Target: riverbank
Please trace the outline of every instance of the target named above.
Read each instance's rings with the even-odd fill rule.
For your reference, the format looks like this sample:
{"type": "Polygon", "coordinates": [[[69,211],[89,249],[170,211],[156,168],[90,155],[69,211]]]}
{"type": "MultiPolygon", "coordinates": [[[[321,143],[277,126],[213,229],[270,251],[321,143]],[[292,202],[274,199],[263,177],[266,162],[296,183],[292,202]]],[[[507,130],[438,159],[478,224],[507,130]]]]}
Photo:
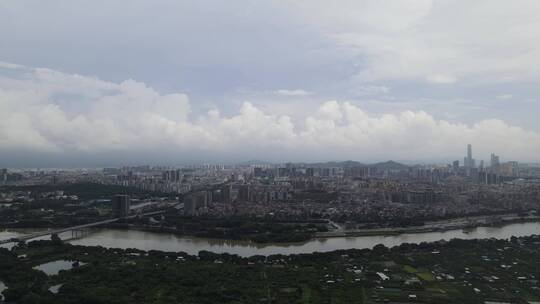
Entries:
{"type": "Polygon", "coordinates": [[[72,241],[71,244],[94,246],[101,246],[109,248],[135,248],[143,250],[159,250],[176,252],[181,251],[191,254],[196,254],[200,251],[208,251],[216,253],[227,253],[247,257],[255,255],[290,254],[299,254],[351,249],[368,249],[380,244],[390,247],[398,246],[404,243],[413,243],[434,242],[442,240],[461,239],[485,239],[489,238],[502,239],[540,234],[540,222],[512,223],[501,227],[478,227],[466,232],[461,229],[419,233],[404,233],[396,235],[379,235],[314,238],[306,242],[286,243],[271,243],[261,244],[250,241],[240,240],[230,240],[210,238],[201,238],[171,234],[131,230],[98,229],[84,238],[72,241]]]}
{"type": "Polygon", "coordinates": [[[403,234],[428,233],[431,232],[443,232],[460,229],[472,229],[480,227],[500,227],[515,223],[540,222],[540,216],[532,215],[524,216],[520,216],[516,214],[508,214],[495,217],[491,216],[480,216],[459,218],[439,221],[429,222],[422,226],[404,227],[381,228],[359,229],[346,229],[337,231],[323,232],[316,233],[315,237],[320,238],[343,237],[381,236],[393,236],[403,234]]]}
{"type": "MultiPolygon", "coordinates": [[[[314,238],[304,242],[288,243],[273,243],[259,244],[251,241],[193,237],[174,234],[122,229],[96,228],[92,229],[81,238],[68,242],[75,245],[92,246],[101,246],[107,248],[117,248],[124,249],[133,248],[143,250],[158,250],[172,252],[184,252],[195,255],[200,251],[206,251],[220,253],[236,254],[243,257],[258,255],[266,256],[276,254],[303,254],[317,252],[326,252],[336,250],[359,249],[368,249],[380,244],[389,247],[398,246],[405,243],[412,244],[419,244],[425,242],[434,242],[442,240],[461,239],[508,239],[514,236],[517,237],[535,235],[540,235],[540,222],[527,222],[523,223],[515,223],[501,226],[479,227],[465,230],[457,229],[442,232],[438,231],[419,233],[404,233],[396,235],[376,235],[358,236],[314,238]]],[[[32,233],[36,230],[18,230],[0,231],[0,239],[6,239],[10,237],[32,233]]],[[[61,237],[69,238],[71,234],[61,235],[61,237]]]]}
{"type": "MultiPolygon", "coordinates": [[[[515,214],[507,214],[498,216],[479,216],[458,218],[428,222],[423,226],[388,228],[376,228],[349,230],[336,226],[334,231],[306,234],[301,238],[293,239],[289,238],[288,241],[277,241],[268,240],[263,242],[255,240],[251,238],[232,238],[200,235],[183,232],[174,227],[155,226],[123,223],[120,224],[116,223],[105,226],[105,229],[91,229],[90,231],[100,231],[104,230],[119,231],[135,231],[160,235],[173,235],[177,238],[197,240],[211,240],[214,242],[248,244],[251,246],[261,247],[278,245],[289,246],[294,246],[334,238],[361,238],[370,237],[379,238],[406,236],[418,234],[430,234],[437,233],[444,235],[448,233],[453,234],[457,231],[465,235],[469,234],[474,235],[474,231],[478,228],[482,227],[491,228],[502,228],[507,225],[522,223],[536,223],[540,222],[540,217],[534,215],[522,216],[515,214]]],[[[2,233],[0,230],[0,240],[22,235],[39,232],[48,229],[34,228],[23,228],[9,229],[2,233]]],[[[60,237],[66,240],[72,240],[67,233],[60,237]]],[[[42,237],[41,239],[49,239],[49,237],[42,237]]],[[[87,237],[86,234],[81,237],[87,237]]]]}
{"type": "MultiPolygon", "coordinates": [[[[259,244],[287,243],[301,243],[322,238],[380,236],[395,236],[403,234],[442,232],[460,229],[472,229],[478,227],[495,227],[515,223],[540,221],[540,217],[530,213],[526,215],[514,213],[506,214],[471,216],[426,222],[421,226],[397,227],[381,227],[374,223],[360,223],[370,228],[352,229],[344,229],[350,224],[336,223],[327,219],[294,221],[265,220],[246,218],[221,218],[187,217],[169,215],[164,219],[151,225],[146,220],[132,219],[122,222],[100,227],[115,229],[129,229],[150,232],[174,234],[183,237],[192,237],[255,242],[259,244]]],[[[52,227],[46,226],[21,226],[21,222],[16,225],[0,226],[0,228],[9,229],[27,227],[45,230],[52,227]]]]}
{"type": "Polygon", "coordinates": [[[357,229],[342,229],[332,222],[335,227],[334,231],[307,233],[303,233],[295,238],[285,238],[285,241],[280,241],[277,237],[265,239],[260,238],[242,237],[235,238],[221,237],[217,234],[209,235],[202,235],[195,233],[187,233],[180,231],[174,227],[155,226],[131,224],[126,223],[122,224],[116,223],[108,225],[109,228],[118,229],[127,229],[160,233],[169,233],[181,236],[240,241],[249,241],[260,244],[266,244],[281,243],[285,244],[296,243],[300,243],[312,240],[324,238],[345,237],[384,236],[395,236],[403,234],[411,234],[437,232],[444,232],[461,229],[468,230],[480,227],[500,227],[515,223],[540,222],[540,216],[533,215],[521,216],[514,213],[494,216],[479,216],[455,218],[451,219],[427,222],[423,226],[400,227],[377,228],[357,229]]]}
{"type": "Polygon", "coordinates": [[[367,303],[362,299],[371,299],[375,302],[410,303],[412,294],[415,302],[430,303],[526,303],[540,300],[537,282],[539,263],[540,235],[506,240],[458,240],[392,247],[377,246],[371,250],[343,250],[314,254],[257,256],[247,257],[203,251],[193,254],[152,250],[122,249],[109,249],[97,246],[76,246],[59,242],[42,241],[19,247],[12,251],[0,249],[0,276],[5,282],[4,295],[9,303],[105,303],[241,303],[285,303],[367,303]]]}

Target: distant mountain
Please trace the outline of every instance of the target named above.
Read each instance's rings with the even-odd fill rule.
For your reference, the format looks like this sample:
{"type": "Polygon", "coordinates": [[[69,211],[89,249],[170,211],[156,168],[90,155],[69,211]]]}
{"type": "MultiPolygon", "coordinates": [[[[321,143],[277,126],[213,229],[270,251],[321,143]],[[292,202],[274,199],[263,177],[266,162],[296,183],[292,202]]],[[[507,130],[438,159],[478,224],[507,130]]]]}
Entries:
{"type": "Polygon", "coordinates": [[[407,169],[410,167],[409,166],[390,160],[386,162],[381,162],[370,165],[370,167],[374,167],[385,170],[402,170],[407,169]]]}
{"type": "Polygon", "coordinates": [[[331,167],[341,167],[345,168],[356,167],[373,167],[385,170],[402,170],[410,168],[407,165],[390,160],[385,162],[381,162],[372,164],[364,164],[356,161],[349,160],[345,161],[334,161],[317,163],[305,164],[303,165],[310,167],[326,168],[331,167]]]}
{"type": "MultiPolygon", "coordinates": [[[[381,162],[372,164],[366,164],[351,160],[345,161],[335,161],[312,163],[293,163],[294,165],[301,166],[317,168],[326,168],[339,167],[343,168],[360,167],[372,167],[381,169],[386,170],[402,170],[410,168],[407,165],[390,160],[385,162],[381,162]]],[[[269,162],[260,160],[252,160],[244,162],[237,164],[242,166],[261,165],[270,165],[273,163],[269,162]]]]}
{"type": "Polygon", "coordinates": [[[251,160],[243,162],[237,164],[237,165],[244,166],[261,165],[271,165],[272,163],[267,161],[257,160],[251,160]]]}
{"type": "Polygon", "coordinates": [[[361,167],[366,166],[366,165],[356,161],[348,160],[346,161],[334,161],[317,163],[307,164],[307,166],[323,168],[336,167],[345,167],[343,168],[352,167],[361,167]]]}

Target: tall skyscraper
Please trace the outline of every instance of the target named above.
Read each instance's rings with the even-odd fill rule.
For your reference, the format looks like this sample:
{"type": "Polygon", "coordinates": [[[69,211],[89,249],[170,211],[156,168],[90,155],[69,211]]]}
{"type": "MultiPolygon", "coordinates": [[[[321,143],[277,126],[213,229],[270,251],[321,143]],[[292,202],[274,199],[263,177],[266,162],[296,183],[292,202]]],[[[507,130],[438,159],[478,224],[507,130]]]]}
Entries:
{"type": "Polygon", "coordinates": [[[0,170],[0,182],[6,182],[8,178],[8,170],[5,168],[0,170]]]}
{"type": "Polygon", "coordinates": [[[472,157],[472,146],[473,145],[469,144],[467,146],[467,155],[464,159],[464,165],[466,169],[470,169],[475,167],[475,161],[472,157]]]}
{"type": "Polygon", "coordinates": [[[508,163],[509,169],[510,167],[509,175],[515,177],[519,177],[519,163],[516,161],[509,161],[508,163]]]}
{"type": "Polygon", "coordinates": [[[250,200],[250,186],[249,184],[247,185],[241,185],[239,188],[238,196],[238,200],[241,201],[245,202],[250,200]]]}
{"type": "Polygon", "coordinates": [[[494,173],[498,174],[500,171],[500,160],[499,156],[498,156],[493,153],[491,154],[491,158],[490,169],[492,173],[494,173]]]}
{"type": "Polygon", "coordinates": [[[231,203],[232,199],[232,186],[231,184],[227,184],[221,187],[221,201],[225,203],[231,203]]]}
{"type": "Polygon", "coordinates": [[[459,161],[457,160],[455,161],[454,161],[452,165],[453,169],[453,171],[456,175],[459,171],[459,161]]]}
{"type": "Polygon", "coordinates": [[[127,195],[115,195],[112,201],[112,207],[113,215],[116,217],[121,217],[119,218],[125,217],[129,215],[130,207],[130,197],[127,195]]]}

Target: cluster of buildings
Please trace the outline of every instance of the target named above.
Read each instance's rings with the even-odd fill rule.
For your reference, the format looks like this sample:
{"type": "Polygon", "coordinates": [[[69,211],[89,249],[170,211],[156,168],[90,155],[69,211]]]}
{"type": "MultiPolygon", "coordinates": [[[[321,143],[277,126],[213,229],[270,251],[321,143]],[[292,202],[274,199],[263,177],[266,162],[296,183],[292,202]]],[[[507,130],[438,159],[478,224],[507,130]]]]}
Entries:
{"type": "Polygon", "coordinates": [[[22,175],[17,173],[9,172],[7,168],[2,168],[4,169],[0,169],[0,185],[3,184],[7,184],[11,182],[15,182],[19,181],[23,179],[23,177],[22,175]]]}
{"type": "Polygon", "coordinates": [[[310,167],[290,165],[279,167],[266,165],[238,170],[220,184],[194,189],[184,196],[184,214],[192,216],[204,215],[209,216],[219,216],[242,215],[265,216],[270,215],[287,219],[330,218],[341,220],[376,219],[382,221],[403,218],[418,218],[425,219],[472,214],[535,209],[540,199],[540,181],[536,179],[520,179],[510,176],[494,175],[486,170],[480,171],[479,175],[488,174],[488,182],[480,182],[478,178],[473,178],[460,168],[460,172],[455,172],[452,167],[410,167],[386,163],[385,166],[317,167],[310,167]]]}
{"type": "MultiPolygon", "coordinates": [[[[135,166],[116,168],[60,170],[27,170],[13,171],[4,169],[0,171],[0,183],[21,185],[89,182],[135,188],[150,192],[173,194],[179,198],[181,214],[192,216],[214,216],[219,217],[235,215],[276,216],[290,218],[330,217],[343,220],[363,218],[380,219],[392,219],[405,215],[418,218],[441,217],[453,215],[534,208],[540,199],[540,167],[521,165],[514,161],[501,162],[499,156],[492,154],[489,165],[485,166],[483,161],[477,162],[473,157],[472,145],[468,145],[463,167],[457,160],[447,165],[418,165],[410,166],[391,161],[368,165],[352,161],[311,164],[294,163],[278,164],[210,165],[176,167],[135,166]]],[[[115,198],[113,205],[115,214],[122,218],[129,209],[129,198],[115,198]]]]}
{"type": "Polygon", "coordinates": [[[512,178],[520,177],[520,169],[518,161],[509,161],[501,164],[500,157],[494,153],[491,154],[489,167],[485,166],[482,159],[477,167],[476,161],[472,156],[472,144],[467,144],[467,156],[464,157],[464,166],[460,168],[458,159],[450,166],[455,174],[461,175],[469,177],[476,182],[488,184],[496,184],[512,178]]]}

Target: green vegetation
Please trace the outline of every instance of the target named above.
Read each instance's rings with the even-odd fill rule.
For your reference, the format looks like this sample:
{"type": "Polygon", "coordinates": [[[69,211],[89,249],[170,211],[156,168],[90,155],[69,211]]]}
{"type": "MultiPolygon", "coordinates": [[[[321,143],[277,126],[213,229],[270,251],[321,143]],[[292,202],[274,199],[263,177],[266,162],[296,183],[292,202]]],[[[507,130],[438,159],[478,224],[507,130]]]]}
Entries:
{"type": "Polygon", "coordinates": [[[540,300],[537,279],[540,275],[540,236],[533,236],[509,240],[455,240],[437,243],[405,244],[390,249],[380,245],[371,250],[352,250],[284,256],[280,255],[241,258],[235,255],[214,253],[203,251],[196,256],[190,256],[186,253],[112,249],[78,246],[49,241],[35,241],[12,250],[0,249],[0,278],[9,288],[4,293],[6,300],[17,303],[250,303],[374,303],[381,302],[464,303],[483,303],[487,301],[521,303],[540,300]],[[81,262],[81,266],[49,276],[32,268],[38,265],[56,260],[73,260],[81,262]],[[49,287],[62,284],[57,294],[50,292],[49,287]]]}
{"type": "Polygon", "coordinates": [[[77,195],[81,200],[100,199],[108,199],[117,194],[128,194],[140,197],[162,196],[167,194],[156,192],[146,191],[138,188],[115,185],[110,185],[94,183],[67,183],[63,184],[36,185],[22,186],[0,186],[0,192],[17,191],[30,191],[34,197],[38,197],[42,193],[58,191],[63,191],[69,195],[77,195]]]}
{"type": "Polygon", "coordinates": [[[417,273],[417,270],[413,267],[409,265],[405,265],[403,268],[403,270],[407,272],[408,273],[414,274],[417,273]]]}
{"type": "Polygon", "coordinates": [[[307,304],[311,303],[312,299],[311,292],[311,288],[308,286],[304,284],[302,286],[301,284],[302,296],[302,302],[303,304],[307,304]]]}
{"type": "Polygon", "coordinates": [[[435,280],[432,274],[428,272],[419,272],[421,273],[416,273],[417,276],[423,280],[427,282],[431,282],[435,280]]]}
{"type": "Polygon", "coordinates": [[[10,208],[0,208],[0,228],[39,228],[66,227],[95,222],[110,218],[110,204],[102,201],[104,199],[109,199],[116,194],[129,194],[135,198],[147,198],[157,196],[167,196],[167,194],[144,191],[136,188],[92,183],[76,183],[70,184],[21,186],[6,186],[0,187],[0,192],[21,192],[20,197],[15,198],[10,208]],[[61,191],[64,195],[57,195],[57,191],[61,191]]]}
{"type": "Polygon", "coordinates": [[[300,242],[309,240],[315,232],[327,231],[326,222],[286,222],[256,218],[247,217],[219,218],[191,217],[179,216],[173,213],[166,213],[164,226],[175,227],[177,232],[202,237],[241,240],[251,240],[258,243],[281,242],[300,242]]]}

